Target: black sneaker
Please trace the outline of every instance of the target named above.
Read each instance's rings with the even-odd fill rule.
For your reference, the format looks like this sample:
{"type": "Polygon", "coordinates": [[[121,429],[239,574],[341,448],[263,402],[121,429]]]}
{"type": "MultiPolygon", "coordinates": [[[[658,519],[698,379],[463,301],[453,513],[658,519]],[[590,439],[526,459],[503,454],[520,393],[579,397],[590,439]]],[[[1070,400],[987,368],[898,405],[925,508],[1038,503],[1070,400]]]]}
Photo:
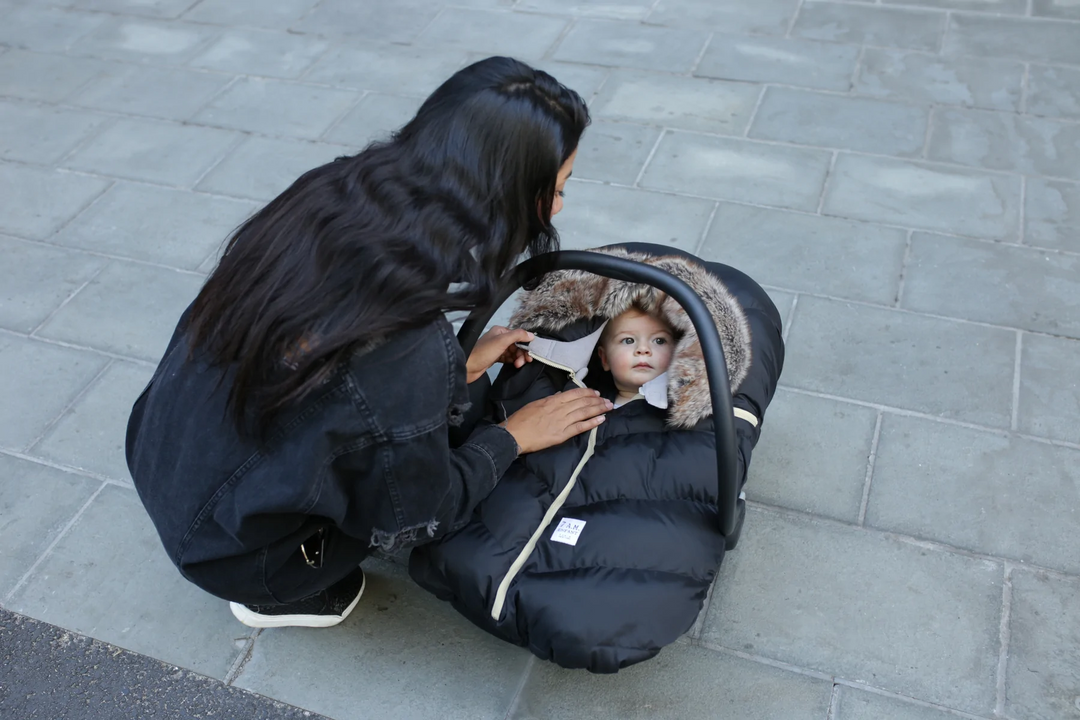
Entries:
{"type": "Polygon", "coordinates": [[[345,578],[325,590],[290,604],[278,605],[246,605],[230,602],[230,610],[240,622],[250,627],[265,628],[294,626],[320,628],[330,627],[341,623],[355,607],[365,588],[366,580],[363,570],[359,568],[345,578]]]}

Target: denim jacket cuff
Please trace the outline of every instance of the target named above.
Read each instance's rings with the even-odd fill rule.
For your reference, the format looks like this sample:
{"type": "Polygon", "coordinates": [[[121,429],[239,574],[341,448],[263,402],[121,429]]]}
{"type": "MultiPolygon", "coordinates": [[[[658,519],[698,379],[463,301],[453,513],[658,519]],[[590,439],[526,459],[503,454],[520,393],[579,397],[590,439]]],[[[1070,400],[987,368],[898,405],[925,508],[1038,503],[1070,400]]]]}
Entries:
{"type": "Polygon", "coordinates": [[[519,448],[515,439],[506,429],[496,425],[479,426],[469,439],[468,444],[481,447],[490,457],[494,466],[496,483],[500,480],[519,454],[519,448]]]}

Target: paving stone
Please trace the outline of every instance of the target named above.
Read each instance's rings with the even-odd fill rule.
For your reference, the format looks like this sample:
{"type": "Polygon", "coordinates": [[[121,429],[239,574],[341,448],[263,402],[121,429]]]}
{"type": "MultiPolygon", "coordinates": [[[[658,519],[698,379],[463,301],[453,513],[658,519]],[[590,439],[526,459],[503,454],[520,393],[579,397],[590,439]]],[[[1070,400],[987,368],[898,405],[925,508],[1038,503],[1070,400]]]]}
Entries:
{"type": "Polygon", "coordinates": [[[706,649],[678,644],[662,650],[659,656],[645,663],[622,670],[615,676],[603,676],[563,669],[549,663],[536,663],[522,691],[513,718],[520,720],[581,717],[616,720],[649,720],[717,717],[717,710],[723,707],[723,716],[751,720],[782,718],[786,720],[816,720],[827,715],[831,686],[827,682],[706,649]]]}
{"type": "Polygon", "coordinates": [[[0,158],[33,163],[50,164],[58,161],[106,122],[106,118],[98,114],[51,108],[15,101],[0,101],[0,125],[4,130],[0,137],[0,158]]]}
{"type": "Polygon", "coordinates": [[[630,23],[600,20],[581,20],[576,23],[560,44],[554,55],[556,60],[681,73],[691,70],[708,37],[707,33],[699,30],[671,29],[630,23]]]}
{"type": "Polygon", "coordinates": [[[694,74],[700,76],[742,81],[785,84],[830,90],[847,91],[851,86],[851,80],[859,50],[858,46],[787,38],[753,37],[717,34],[712,39],[694,74]]]}
{"type": "Polygon", "coordinates": [[[1057,120],[979,110],[942,110],[935,111],[928,149],[928,158],[977,167],[1075,179],[1080,179],[1080,124],[1062,122],[1057,120]]]}
{"type": "Polygon", "coordinates": [[[717,582],[702,636],[703,640],[973,713],[989,715],[994,708],[1002,591],[1002,568],[996,563],[927,549],[864,530],[751,508],[738,549],[727,558],[717,582]]]}
{"type": "Polygon", "coordinates": [[[1080,568],[1080,512],[1076,510],[1080,495],[1080,451],[1026,439],[886,413],[884,417],[866,518],[867,526],[938,541],[975,552],[1027,562],[1076,574],[1080,568]]]}
{"type": "Polygon", "coordinates": [[[569,15],[577,17],[594,17],[621,20],[643,20],[648,14],[654,4],[654,0],[522,0],[514,6],[517,11],[528,11],[549,14],[569,15]]]}
{"type": "Polygon", "coordinates": [[[949,18],[949,24],[944,51],[947,55],[971,55],[996,58],[1009,58],[1038,62],[1080,64],[1080,45],[1076,38],[1077,28],[1070,23],[1064,23],[1045,20],[983,15],[952,13],[949,18]]]}
{"type": "Polygon", "coordinates": [[[73,104],[106,111],[127,113],[174,120],[185,120],[197,111],[226,86],[232,78],[226,76],[177,68],[162,68],[123,64],[109,64],[101,75],[93,80],[69,101],[73,104]]]}
{"type": "Polygon", "coordinates": [[[712,201],[667,195],[594,183],[572,181],[568,184],[564,210],[556,217],[555,224],[561,235],[564,249],[582,249],[631,241],[651,242],[674,246],[693,252],[699,243],[714,206],[712,201]]]}
{"type": "Polygon", "coordinates": [[[101,274],[55,315],[39,332],[42,337],[70,342],[152,362],[159,360],[183,310],[195,297],[204,280],[201,276],[155,267],[114,260],[101,274]]]}
{"type": "Polygon", "coordinates": [[[762,91],[758,86],[744,83],[734,83],[698,78],[683,78],[662,74],[615,70],[605,84],[591,108],[597,118],[622,120],[710,133],[743,135],[762,91]]]}
{"type": "Polygon", "coordinates": [[[1032,114],[1073,119],[1080,119],[1080,69],[1035,65],[1031,65],[1029,70],[1028,91],[1026,102],[1027,112],[1032,114]]]}
{"type": "Polygon", "coordinates": [[[455,47],[494,54],[528,58],[540,58],[556,41],[567,24],[566,19],[493,10],[451,7],[444,10],[420,35],[416,44],[455,47]]]}
{"type": "Polygon", "coordinates": [[[463,66],[467,55],[464,50],[365,43],[335,46],[319,60],[305,77],[305,81],[368,91],[425,97],[463,66]]]}
{"type": "Polygon", "coordinates": [[[1028,177],[1025,196],[1024,235],[1025,242],[1032,245],[1063,250],[1080,251],[1080,185],[1065,182],[1028,177]]]}
{"type": "Polygon", "coordinates": [[[314,10],[290,26],[290,30],[336,37],[356,37],[384,42],[401,43],[413,43],[423,29],[434,19],[440,6],[420,0],[366,0],[360,3],[353,0],[324,0],[316,5],[314,10]]]}
{"type": "Polygon", "coordinates": [[[780,389],[769,407],[762,436],[752,458],[746,490],[749,500],[828,517],[851,523],[858,522],[877,412],[872,408],[809,396],[780,389]]]}
{"type": "Polygon", "coordinates": [[[1080,338],[1080,255],[1071,255],[970,240],[915,233],[906,273],[902,306],[913,310],[1080,338]]]}
{"type": "Polygon", "coordinates": [[[160,18],[176,18],[189,8],[195,4],[196,0],[69,0],[72,7],[103,12],[116,13],[124,15],[136,15],[160,18]]]}
{"type": "Polygon", "coordinates": [[[59,55],[33,53],[20,50],[11,50],[0,56],[0,95],[54,103],[62,101],[84,85],[102,70],[104,63],[59,55]]]}
{"type": "Polygon", "coordinates": [[[1074,0],[1033,0],[1032,10],[1032,14],[1037,17],[1056,18],[1076,20],[1080,20],[1080,5],[1074,0]]]}
{"type": "Polygon", "coordinates": [[[194,116],[194,121],[218,126],[273,135],[284,135],[316,140],[336,120],[355,104],[360,95],[355,92],[250,77],[241,79],[194,116]]]}
{"type": "Polygon", "coordinates": [[[307,36],[260,29],[232,29],[225,32],[189,64],[194,67],[213,69],[221,72],[285,78],[297,78],[320,57],[330,46],[328,42],[307,36]]]}
{"type": "Polygon", "coordinates": [[[31,455],[126,482],[130,481],[125,456],[125,433],[132,406],[153,375],[153,368],[126,362],[115,362],[103,374],[29,452],[31,455]]]}
{"type": "Polygon", "coordinates": [[[492,719],[504,717],[530,653],[485,634],[411,581],[403,568],[381,561],[366,561],[367,587],[361,601],[343,625],[321,634],[297,627],[263,632],[235,685],[333,717],[355,717],[359,697],[364,717],[401,718],[492,719]]]}
{"type": "Polygon", "coordinates": [[[914,5],[945,10],[954,10],[969,11],[1009,15],[1025,15],[1027,11],[1027,0],[881,0],[887,4],[893,4],[914,5]]]}
{"type": "Polygon", "coordinates": [[[765,288],[768,296],[777,308],[783,323],[782,327],[786,330],[792,319],[792,311],[795,294],[771,288],[765,288]]]}
{"type": "Polygon", "coordinates": [[[96,197],[109,187],[110,182],[104,179],[87,177],[59,171],[0,163],[0,188],[3,188],[4,201],[0,206],[0,231],[35,239],[47,238],[84,208],[96,197]]]}
{"type": "Polygon", "coordinates": [[[944,29],[945,14],[934,12],[869,5],[807,1],[802,6],[792,31],[792,35],[819,40],[867,44],[888,47],[938,51],[944,29]]]}
{"type": "Polygon", "coordinates": [[[749,137],[910,157],[921,154],[925,139],[929,110],[923,107],[857,97],[847,97],[790,88],[768,87],[749,133],[749,137]]]}
{"type": "Polygon", "coordinates": [[[0,236],[0,256],[6,260],[0,267],[0,327],[28,334],[42,322],[68,297],[92,277],[106,263],[104,259],[82,253],[0,236]]]}
{"type": "Polygon", "coordinates": [[[364,147],[374,140],[388,140],[392,132],[398,130],[414,117],[420,106],[422,101],[416,98],[372,93],[365,96],[358,105],[347,114],[329,131],[323,136],[326,141],[357,147],[364,147]]]}
{"type": "Polygon", "coordinates": [[[854,88],[858,93],[882,98],[908,100],[923,104],[936,103],[1017,112],[1020,106],[1023,64],[1013,61],[988,58],[944,58],[939,55],[866,47],[854,88]]]}
{"type": "Polygon", "coordinates": [[[228,235],[259,207],[254,203],[141,184],[118,183],[81,215],[78,221],[67,226],[52,240],[58,244],[159,263],[193,271],[216,248],[224,243],[228,235]]]}
{"type": "Polygon", "coordinates": [[[1080,365],[1075,361],[1080,355],[1080,342],[1071,339],[1025,334],[1022,340],[1021,379],[1018,411],[1018,427],[1020,431],[1034,435],[1080,444],[1080,365]]]}
{"type": "Polygon", "coordinates": [[[1012,239],[1017,235],[1020,200],[1020,178],[938,165],[880,158],[841,154],[831,174],[823,208],[825,214],[943,232],[998,239],[1012,239]]]}
{"type": "Polygon", "coordinates": [[[114,485],[106,486],[17,594],[6,605],[8,609],[219,679],[225,676],[238,652],[235,640],[246,637],[251,631],[234,620],[227,603],[204,592],[185,580],[172,564],[134,491],[114,485]]]}
{"type": "Polygon", "coordinates": [[[798,7],[798,0],[760,0],[751,4],[740,0],[661,0],[645,21],[651,24],[721,31],[731,33],[774,35],[784,35],[798,7]]]}
{"type": "Polygon", "coordinates": [[[5,518],[0,527],[0,599],[9,593],[42,553],[55,539],[64,526],[100,485],[99,482],[10,456],[0,455],[0,514],[5,518]]]}
{"type": "Polygon", "coordinates": [[[0,338],[0,446],[14,450],[22,450],[36,440],[106,365],[107,359],[99,355],[22,338],[0,338]]]}
{"type": "Polygon", "coordinates": [[[152,120],[121,118],[70,157],[64,164],[69,168],[119,177],[173,185],[188,186],[196,182],[237,140],[238,134],[227,130],[152,120]]]}
{"type": "Polygon", "coordinates": [[[661,129],[628,123],[601,121],[592,122],[581,139],[574,167],[574,177],[630,185],[635,182],[661,133],[661,129]]]}
{"type": "Polygon", "coordinates": [[[1029,718],[1033,720],[1054,720],[1077,716],[1077,699],[1080,695],[1080,605],[1075,601],[1080,594],[1080,582],[1075,578],[1051,578],[1037,573],[1013,572],[1012,577],[1013,594],[1010,622],[1011,631],[1006,680],[1006,716],[1029,718]]]}
{"type": "Polygon", "coordinates": [[[108,18],[104,15],[71,11],[66,9],[18,4],[13,4],[0,9],[4,16],[4,23],[0,27],[0,42],[14,47],[23,48],[40,52],[63,52],[76,40],[93,30],[108,18]]]}
{"type": "Polygon", "coordinates": [[[840,686],[836,711],[835,720],[880,720],[884,718],[891,720],[956,720],[957,714],[887,696],[859,690],[846,686],[840,686]]]}
{"type": "Polygon", "coordinates": [[[762,284],[868,302],[891,305],[896,299],[908,234],[904,231],[820,216],[721,203],[709,233],[699,252],[703,258],[725,262],[739,268],[762,284]]]}
{"type": "Polygon", "coordinates": [[[188,60],[218,34],[220,29],[210,26],[172,21],[146,20],[118,16],[71,45],[72,54],[138,62],[179,64],[188,60]]]}
{"type": "Polygon", "coordinates": [[[1011,420],[1011,395],[1016,339],[1013,331],[816,298],[801,295],[789,338],[783,376],[786,385],[993,427],[1009,428],[1011,420]]]}
{"type": "Polygon", "coordinates": [[[352,154],[352,148],[304,141],[268,138],[252,136],[235,149],[198,184],[197,189],[210,192],[265,201],[271,200],[284,190],[305,172],[327,163],[340,156],[352,154]]]}
{"type": "Polygon", "coordinates": [[[242,26],[285,29],[298,20],[318,4],[318,0],[276,0],[272,3],[267,3],[263,0],[202,0],[185,13],[183,18],[191,21],[231,26],[242,26]]]}
{"type": "Polygon", "coordinates": [[[778,206],[810,211],[817,208],[831,157],[829,151],[785,147],[679,132],[668,132],[662,140],[642,179],[642,186],[744,202],[778,206]]]}

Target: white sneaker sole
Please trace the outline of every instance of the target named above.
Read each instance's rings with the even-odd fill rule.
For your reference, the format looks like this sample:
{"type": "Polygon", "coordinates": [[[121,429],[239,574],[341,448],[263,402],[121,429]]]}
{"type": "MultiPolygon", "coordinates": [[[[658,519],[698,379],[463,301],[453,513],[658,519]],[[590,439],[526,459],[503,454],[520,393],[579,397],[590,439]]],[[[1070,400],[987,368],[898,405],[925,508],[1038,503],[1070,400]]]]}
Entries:
{"type": "Polygon", "coordinates": [[[331,615],[306,615],[302,614],[271,616],[258,614],[252,611],[242,604],[230,602],[230,608],[234,616],[246,626],[259,628],[296,627],[327,628],[339,624],[347,618],[359,601],[366,587],[366,574],[361,587],[357,595],[345,610],[339,616],[331,615]]]}

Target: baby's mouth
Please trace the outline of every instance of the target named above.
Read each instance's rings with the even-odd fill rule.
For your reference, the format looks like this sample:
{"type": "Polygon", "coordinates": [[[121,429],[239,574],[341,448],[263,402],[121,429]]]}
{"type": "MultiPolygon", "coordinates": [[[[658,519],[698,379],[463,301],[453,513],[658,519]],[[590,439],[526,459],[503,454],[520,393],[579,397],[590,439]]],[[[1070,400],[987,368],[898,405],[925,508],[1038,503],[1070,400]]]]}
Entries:
{"type": "Polygon", "coordinates": [[[652,369],[651,365],[647,363],[642,362],[635,365],[633,369],[652,369]]]}

